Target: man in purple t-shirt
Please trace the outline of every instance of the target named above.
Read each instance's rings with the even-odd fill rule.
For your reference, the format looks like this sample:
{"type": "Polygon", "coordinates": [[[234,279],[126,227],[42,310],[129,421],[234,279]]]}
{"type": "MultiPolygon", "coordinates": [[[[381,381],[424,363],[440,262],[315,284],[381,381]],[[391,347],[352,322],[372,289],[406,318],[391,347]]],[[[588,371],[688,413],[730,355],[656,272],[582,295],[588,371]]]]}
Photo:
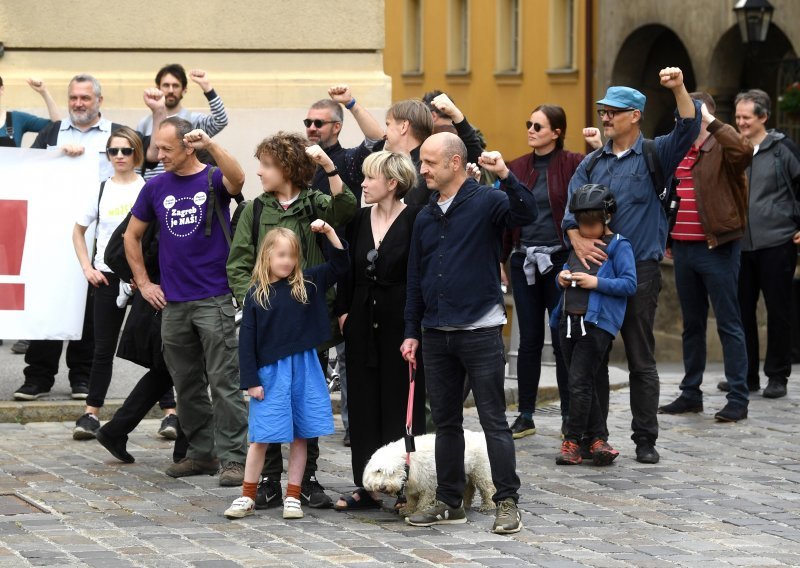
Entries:
{"type": "Polygon", "coordinates": [[[167,476],[176,477],[216,473],[221,465],[219,484],[225,486],[242,485],[246,452],[247,412],[239,386],[238,345],[234,322],[235,311],[226,272],[229,245],[222,227],[224,223],[230,229],[229,205],[232,197],[240,193],[244,182],[244,172],[236,160],[201,130],[193,130],[190,122],[173,116],[162,123],[153,139],[166,172],[148,181],[139,193],[124,240],[126,256],[143,297],[157,310],[163,310],[162,335],[164,358],[175,385],[182,428],[189,442],[187,457],[166,469],[167,476]],[[141,241],[148,224],[154,221],[160,224],[159,257],[161,285],[151,282],[144,267],[141,241]],[[196,150],[206,149],[220,167],[210,175],[211,169],[197,159],[196,150]]]}

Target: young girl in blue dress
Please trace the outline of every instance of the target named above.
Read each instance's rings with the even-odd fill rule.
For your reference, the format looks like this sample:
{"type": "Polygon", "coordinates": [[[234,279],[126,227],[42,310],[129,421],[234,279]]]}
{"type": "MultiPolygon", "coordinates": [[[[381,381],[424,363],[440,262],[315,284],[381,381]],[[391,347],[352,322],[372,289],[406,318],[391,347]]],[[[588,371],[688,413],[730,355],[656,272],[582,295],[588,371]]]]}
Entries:
{"type": "Polygon", "coordinates": [[[333,434],[334,428],[330,399],[315,347],[330,339],[330,327],[325,293],[348,269],[350,257],[330,224],[318,219],[311,224],[312,231],[324,234],[328,240],[328,262],[303,271],[301,242],[293,231],[281,227],[270,230],[264,238],[258,253],[249,290],[245,298],[239,342],[241,388],[250,395],[249,420],[249,448],[245,468],[242,497],[236,499],[223,515],[229,518],[241,518],[254,513],[256,490],[269,443],[290,443],[287,490],[282,518],[302,518],[300,490],[307,454],[306,439],[333,434]]]}

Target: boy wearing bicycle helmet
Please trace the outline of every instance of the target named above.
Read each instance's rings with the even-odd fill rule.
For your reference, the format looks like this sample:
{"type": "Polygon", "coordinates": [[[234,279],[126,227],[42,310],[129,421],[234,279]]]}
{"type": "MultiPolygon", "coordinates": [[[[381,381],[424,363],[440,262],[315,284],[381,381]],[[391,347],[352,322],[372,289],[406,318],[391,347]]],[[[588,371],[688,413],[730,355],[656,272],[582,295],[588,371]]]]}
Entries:
{"type": "Polygon", "coordinates": [[[565,364],[568,370],[570,401],[567,431],[556,463],[560,465],[574,465],[583,462],[581,448],[582,442],[594,465],[609,465],[620,453],[609,445],[606,418],[609,383],[606,354],[623,321],[628,297],[636,294],[637,284],[634,254],[630,242],[620,235],[613,233],[609,227],[612,214],[616,211],[616,202],[613,194],[605,185],[586,184],[573,193],[568,209],[574,214],[582,238],[594,239],[595,244],[605,250],[607,258],[600,266],[590,263],[588,271],[573,250],[558,277],[558,285],[564,290],[561,301],[552,316],[551,327],[558,327],[565,364]]]}

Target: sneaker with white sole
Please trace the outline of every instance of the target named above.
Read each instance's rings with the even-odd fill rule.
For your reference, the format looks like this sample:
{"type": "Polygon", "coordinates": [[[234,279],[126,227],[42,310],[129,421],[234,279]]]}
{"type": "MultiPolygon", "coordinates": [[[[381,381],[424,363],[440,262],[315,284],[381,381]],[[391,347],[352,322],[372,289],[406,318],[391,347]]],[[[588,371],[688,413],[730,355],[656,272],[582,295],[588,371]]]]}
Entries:
{"type": "Polygon", "coordinates": [[[233,519],[242,518],[254,514],[255,510],[255,501],[249,497],[243,496],[234,500],[230,507],[223,513],[226,518],[233,519]]]}
{"type": "Polygon", "coordinates": [[[511,498],[507,498],[497,504],[495,521],[493,525],[492,532],[499,534],[511,534],[519,532],[522,527],[522,522],[521,515],[516,502],[511,498]]]}
{"type": "Polygon", "coordinates": [[[300,500],[296,498],[292,497],[284,497],[283,519],[299,519],[305,517],[302,509],[300,500]]]}
{"type": "Polygon", "coordinates": [[[157,433],[162,437],[171,440],[176,440],[178,436],[178,418],[176,414],[168,414],[163,419],[157,433]]]}
{"type": "Polygon", "coordinates": [[[96,433],[100,427],[100,421],[96,416],[90,413],[85,413],[76,421],[76,425],[73,429],[73,440],[88,440],[95,439],[96,433]]]}
{"type": "Polygon", "coordinates": [[[424,527],[441,524],[461,524],[466,523],[467,519],[463,505],[456,507],[452,507],[442,502],[437,500],[432,507],[426,510],[405,518],[406,523],[413,526],[424,527]]]}

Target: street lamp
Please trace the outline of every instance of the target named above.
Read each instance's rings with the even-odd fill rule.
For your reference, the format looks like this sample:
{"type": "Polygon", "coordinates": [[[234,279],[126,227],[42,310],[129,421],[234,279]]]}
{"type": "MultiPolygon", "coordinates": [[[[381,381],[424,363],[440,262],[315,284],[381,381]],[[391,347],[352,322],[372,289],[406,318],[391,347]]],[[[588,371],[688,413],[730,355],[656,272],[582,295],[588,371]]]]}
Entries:
{"type": "Polygon", "coordinates": [[[774,8],[768,0],[738,0],[733,10],[737,18],[743,43],[748,44],[753,44],[762,43],[766,40],[774,8]]]}

